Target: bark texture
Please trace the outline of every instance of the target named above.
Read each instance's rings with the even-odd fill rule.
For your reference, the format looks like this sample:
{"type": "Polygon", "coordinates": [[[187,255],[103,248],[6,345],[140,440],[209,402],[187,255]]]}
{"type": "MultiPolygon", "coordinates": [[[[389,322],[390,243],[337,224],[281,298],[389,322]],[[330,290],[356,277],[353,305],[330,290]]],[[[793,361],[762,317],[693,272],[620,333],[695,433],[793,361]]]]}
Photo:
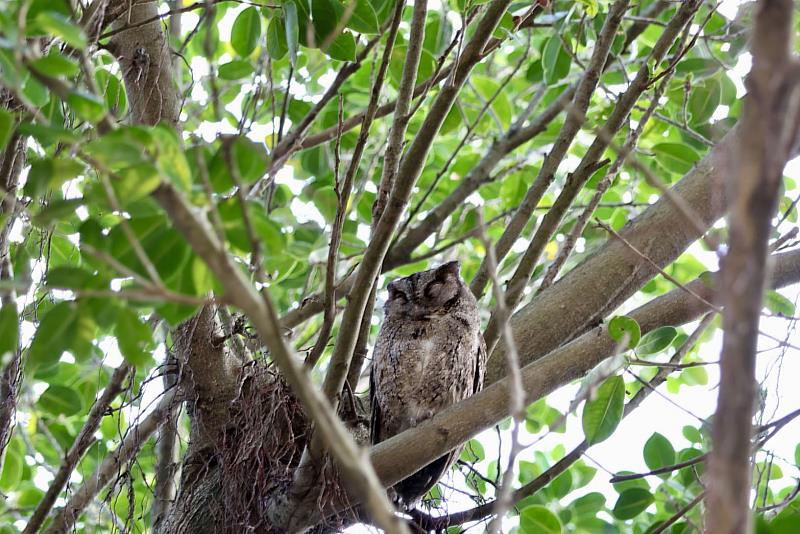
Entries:
{"type": "Polygon", "coordinates": [[[706,532],[714,534],[743,534],[752,531],[750,512],[752,419],[757,387],[755,373],[756,354],[767,265],[768,243],[785,165],[796,141],[798,80],[791,56],[793,2],[789,0],[763,0],[758,4],[752,45],[753,65],[747,80],[748,94],[741,123],[743,132],[733,159],[737,164],[728,181],[731,203],[728,252],[722,263],[721,302],[724,306],[723,321],[724,332],[720,372],[721,376],[717,410],[713,420],[712,449],[709,465],[706,532]]]}

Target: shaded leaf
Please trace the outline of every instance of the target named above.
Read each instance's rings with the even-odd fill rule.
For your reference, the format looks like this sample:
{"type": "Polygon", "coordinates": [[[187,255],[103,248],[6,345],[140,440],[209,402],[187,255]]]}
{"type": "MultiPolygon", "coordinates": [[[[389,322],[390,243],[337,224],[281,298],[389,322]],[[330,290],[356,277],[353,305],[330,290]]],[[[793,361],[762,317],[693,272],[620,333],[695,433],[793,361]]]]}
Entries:
{"type": "Polygon", "coordinates": [[[654,497],[648,489],[637,487],[625,489],[620,495],[614,507],[612,512],[615,517],[622,520],[632,519],[645,510],[650,504],[654,502],[654,497]]]}
{"type": "Polygon", "coordinates": [[[700,158],[697,152],[689,146],[685,144],[673,143],[661,143],[652,147],[652,150],[656,156],[656,160],[661,167],[668,172],[683,175],[692,169],[694,165],[700,158]]]}
{"type": "Polygon", "coordinates": [[[675,463],[675,451],[671,443],[666,437],[656,431],[646,442],[643,451],[644,460],[649,469],[654,470],[663,467],[671,465],[675,463]]]}
{"type": "Polygon", "coordinates": [[[4,354],[11,353],[17,352],[19,336],[19,325],[16,305],[12,303],[0,307],[0,361],[5,361],[4,354]]]}
{"type": "Polygon", "coordinates": [[[68,416],[78,414],[82,409],[82,401],[80,396],[74,388],[55,384],[51,384],[37,400],[37,405],[45,411],[53,415],[63,415],[68,416]]]}
{"type": "Polygon", "coordinates": [[[636,347],[636,353],[643,355],[654,354],[668,348],[677,335],[677,330],[671,326],[664,326],[647,333],[641,340],[636,347]]]}

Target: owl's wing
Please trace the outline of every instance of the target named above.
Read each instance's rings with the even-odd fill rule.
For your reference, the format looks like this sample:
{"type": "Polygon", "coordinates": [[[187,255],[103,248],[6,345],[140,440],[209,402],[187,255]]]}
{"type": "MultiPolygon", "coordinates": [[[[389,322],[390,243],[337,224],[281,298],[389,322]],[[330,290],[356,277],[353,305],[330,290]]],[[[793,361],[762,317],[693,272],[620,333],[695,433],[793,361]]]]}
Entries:
{"type": "Polygon", "coordinates": [[[369,386],[371,406],[371,415],[370,432],[372,444],[377,444],[380,440],[380,428],[382,424],[381,410],[376,395],[376,386],[374,376],[374,366],[370,373],[370,386],[369,386]]]}
{"type": "Polygon", "coordinates": [[[473,387],[473,394],[477,393],[482,390],[485,376],[487,356],[487,350],[484,338],[482,334],[478,331],[478,344],[477,353],[475,361],[475,367],[473,387]]]}

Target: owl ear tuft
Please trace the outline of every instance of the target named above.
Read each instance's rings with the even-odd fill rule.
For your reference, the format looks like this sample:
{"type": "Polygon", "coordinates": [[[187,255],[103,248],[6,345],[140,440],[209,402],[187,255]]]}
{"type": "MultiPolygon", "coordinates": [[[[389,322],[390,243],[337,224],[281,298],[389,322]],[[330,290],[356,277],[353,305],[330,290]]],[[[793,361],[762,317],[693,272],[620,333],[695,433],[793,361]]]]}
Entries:
{"type": "Polygon", "coordinates": [[[436,270],[437,277],[446,277],[451,276],[455,278],[459,277],[460,267],[460,262],[456,260],[440,265],[436,270]]]}

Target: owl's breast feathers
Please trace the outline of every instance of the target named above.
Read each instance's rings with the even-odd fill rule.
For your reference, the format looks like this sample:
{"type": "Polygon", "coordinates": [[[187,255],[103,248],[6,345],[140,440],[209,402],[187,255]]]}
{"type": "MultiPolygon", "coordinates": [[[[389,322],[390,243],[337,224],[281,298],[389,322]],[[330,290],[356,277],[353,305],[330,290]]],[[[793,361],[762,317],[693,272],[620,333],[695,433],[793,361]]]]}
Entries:
{"type": "MultiPolygon", "coordinates": [[[[378,443],[414,426],[480,390],[485,370],[485,347],[476,315],[474,321],[448,315],[394,325],[383,324],[374,353],[370,387],[373,413],[373,443],[378,443]]],[[[449,468],[460,453],[460,448],[446,455],[398,485],[396,489],[407,504],[423,496],[449,468]]]]}

